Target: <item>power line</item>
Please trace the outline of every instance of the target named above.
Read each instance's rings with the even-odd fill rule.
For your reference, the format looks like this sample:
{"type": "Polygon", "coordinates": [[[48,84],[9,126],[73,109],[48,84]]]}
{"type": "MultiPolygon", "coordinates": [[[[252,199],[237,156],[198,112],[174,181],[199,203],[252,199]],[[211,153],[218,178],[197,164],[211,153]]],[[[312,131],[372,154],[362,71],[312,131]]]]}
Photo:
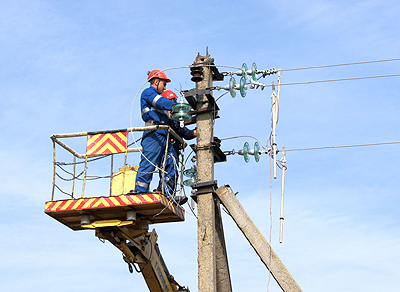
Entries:
{"type": "Polygon", "coordinates": [[[400,58],[393,58],[391,59],[374,60],[370,61],[352,62],[347,63],[335,64],[327,65],[315,66],[303,67],[297,68],[281,69],[282,73],[284,71],[292,71],[301,70],[314,69],[325,68],[343,66],[355,65],[364,64],[375,63],[382,62],[399,61],[400,59],[400,58]]]}
{"type": "Polygon", "coordinates": [[[376,143],[358,144],[350,145],[332,146],[315,147],[307,148],[288,149],[285,149],[286,152],[291,151],[296,151],[315,150],[325,149],[344,148],[357,147],[374,146],[383,145],[400,144],[400,141],[396,141],[394,142],[386,142],[376,143]]]}
{"type": "Polygon", "coordinates": [[[241,136],[236,136],[219,139],[222,140],[220,141],[227,140],[241,138],[252,138],[258,141],[260,144],[262,148],[266,149],[260,140],[253,136],[249,135],[239,135],[241,136]]]}
{"type": "MultiPolygon", "coordinates": [[[[280,84],[281,86],[286,85],[301,85],[319,83],[333,82],[342,81],[356,80],[369,79],[377,78],[392,77],[396,77],[400,76],[400,73],[398,74],[397,74],[377,75],[373,76],[355,77],[345,78],[334,79],[320,80],[312,81],[298,82],[286,83],[282,83],[280,84]]],[[[271,87],[274,85],[270,84],[272,85],[267,85],[264,87],[271,87]]]]}
{"type": "MultiPolygon", "coordinates": [[[[340,148],[361,147],[372,146],[387,145],[400,144],[400,141],[395,141],[391,142],[385,142],[373,143],[359,144],[347,145],[327,146],[317,147],[303,148],[285,149],[286,152],[291,151],[301,151],[312,150],[331,149],[340,148]]],[[[225,140],[242,138],[246,137],[255,139],[256,140],[262,145],[262,144],[259,139],[253,136],[247,135],[239,135],[241,136],[236,136],[219,139],[222,141],[225,140]]],[[[278,151],[282,151],[284,150],[280,150],[278,151]]]]}

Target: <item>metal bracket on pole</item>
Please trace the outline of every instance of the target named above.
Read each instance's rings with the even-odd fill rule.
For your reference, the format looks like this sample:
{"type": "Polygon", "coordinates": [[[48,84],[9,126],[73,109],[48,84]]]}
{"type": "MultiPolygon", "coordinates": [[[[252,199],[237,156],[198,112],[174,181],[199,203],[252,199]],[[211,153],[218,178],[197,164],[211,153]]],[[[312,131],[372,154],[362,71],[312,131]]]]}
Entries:
{"type": "Polygon", "coordinates": [[[197,204],[197,197],[200,195],[212,193],[215,194],[215,190],[217,189],[217,181],[215,180],[213,181],[211,181],[194,184],[191,188],[195,190],[195,192],[191,197],[197,204]]]}
{"type": "Polygon", "coordinates": [[[196,154],[199,149],[211,149],[213,153],[214,159],[214,163],[223,162],[227,161],[226,154],[222,151],[220,147],[221,145],[221,141],[218,137],[214,137],[210,144],[200,147],[194,144],[189,145],[196,154]]]}
{"type": "Polygon", "coordinates": [[[197,152],[197,150],[202,149],[211,149],[213,153],[214,157],[214,161],[215,163],[227,161],[226,154],[220,149],[218,145],[213,142],[212,141],[211,145],[204,146],[200,148],[195,145],[190,145],[194,152],[197,152]]]}
{"type": "Polygon", "coordinates": [[[210,67],[212,74],[212,80],[215,81],[223,81],[224,79],[224,75],[221,74],[218,69],[215,65],[213,61],[213,58],[212,61],[210,65],[211,65],[210,67]]]}
{"type": "Polygon", "coordinates": [[[195,109],[199,98],[195,98],[195,96],[200,95],[205,95],[209,103],[209,108],[213,108],[217,111],[220,110],[212,94],[211,89],[194,89],[184,92],[184,94],[185,98],[194,110],[195,109]]]}

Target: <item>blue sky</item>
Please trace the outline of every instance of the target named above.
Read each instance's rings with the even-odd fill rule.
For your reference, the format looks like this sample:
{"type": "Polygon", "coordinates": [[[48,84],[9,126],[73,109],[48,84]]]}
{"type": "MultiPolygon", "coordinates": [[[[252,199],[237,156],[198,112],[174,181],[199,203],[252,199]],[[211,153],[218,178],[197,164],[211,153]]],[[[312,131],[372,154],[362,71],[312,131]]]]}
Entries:
{"type": "MultiPolygon", "coordinates": [[[[191,65],[198,52],[205,54],[206,46],[217,65],[240,67],[243,62],[256,62],[259,69],[280,68],[284,69],[353,62],[400,58],[400,7],[397,1],[227,1],[111,1],[5,1],[0,2],[0,122],[1,126],[0,209],[0,286],[3,291],[112,291],[119,290],[148,291],[141,275],[129,273],[119,251],[107,243],[102,244],[91,231],[74,232],[44,214],[44,202],[51,199],[52,179],[52,134],[125,128],[142,125],[138,102],[131,103],[145,81],[147,71],[191,65]]],[[[287,152],[284,241],[279,244],[280,175],[272,184],[272,246],[304,291],[363,291],[396,290],[400,286],[399,173],[399,145],[378,146],[287,152]]],[[[399,141],[399,77],[282,86],[277,137],[278,147],[287,149],[399,141]]],[[[252,159],[247,165],[240,156],[228,156],[228,162],[215,165],[215,177],[219,185],[230,184],[248,213],[268,240],[270,232],[270,160],[265,154],[257,164],[252,159]]],[[[215,135],[221,138],[252,134],[266,144],[270,131],[270,104],[271,88],[263,90],[250,90],[245,98],[224,95],[218,102],[220,119],[215,123],[215,135]]],[[[181,284],[197,290],[197,224],[188,209],[186,222],[154,226],[158,232],[160,248],[170,271],[181,284]]],[[[223,214],[234,291],[267,291],[269,274],[231,219],[223,214]]],[[[282,83],[392,74],[400,73],[400,61],[283,72],[282,83]]],[[[172,83],[167,87],[172,90],[193,88],[188,69],[166,71],[172,83]]],[[[254,140],[248,138],[223,141],[222,150],[240,149],[245,141],[253,144],[254,140]]],[[[101,194],[108,185],[88,185],[88,193],[101,194]]],[[[269,291],[281,291],[272,278],[269,291]]],[[[276,75],[260,80],[267,84],[277,80],[276,75]]],[[[73,146],[83,150],[85,141],[80,140],[73,146]]],[[[140,157],[131,156],[129,163],[136,164],[140,157]]],[[[228,79],[215,85],[227,85],[228,79]]],[[[214,92],[218,98],[224,92],[214,92]]]]}

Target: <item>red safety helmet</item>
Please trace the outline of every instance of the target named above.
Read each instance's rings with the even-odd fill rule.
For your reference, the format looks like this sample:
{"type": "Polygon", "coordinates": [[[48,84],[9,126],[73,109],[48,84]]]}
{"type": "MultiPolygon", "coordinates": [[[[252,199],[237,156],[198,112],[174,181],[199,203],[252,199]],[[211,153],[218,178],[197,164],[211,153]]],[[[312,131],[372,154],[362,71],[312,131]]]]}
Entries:
{"type": "Polygon", "coordinates": [[[160,95],[170,100],[178,98],[177,97],[177,96],[173,91],[169,90],[166,90],[160,95]]]}
{"type": "Polygon", "coordinates": [[[166,74],[160,70],[157,69],[153,70],[148,74],[148,80],[150,83],[151,79],[156,78],[163,79],[161,80],[166,80],[167,83],[171,82],[171,80],[167,78],[166,74]]]}

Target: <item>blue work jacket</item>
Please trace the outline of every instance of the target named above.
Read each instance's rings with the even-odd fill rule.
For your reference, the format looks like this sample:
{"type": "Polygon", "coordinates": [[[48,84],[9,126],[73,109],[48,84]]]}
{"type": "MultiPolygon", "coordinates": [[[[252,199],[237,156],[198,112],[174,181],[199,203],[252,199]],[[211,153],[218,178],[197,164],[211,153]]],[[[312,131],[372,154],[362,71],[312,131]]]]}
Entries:
{"type": "MultiPolygon", "coordinates": [[[[174,102],[160,95],[156,88],[150,86],[149,88],[145,89],[142,93],[140,101],[142,118],[144,122],[148,122],[153,121],[157,125],[168,125],[169,120],[168,113],[174,103],[174,102]]],[[[155,132],[162,134],[166,134],[166,130],[158,130],[155,132]]],[[[147,130],[144,134],[148,133],[147,130]]]]}

